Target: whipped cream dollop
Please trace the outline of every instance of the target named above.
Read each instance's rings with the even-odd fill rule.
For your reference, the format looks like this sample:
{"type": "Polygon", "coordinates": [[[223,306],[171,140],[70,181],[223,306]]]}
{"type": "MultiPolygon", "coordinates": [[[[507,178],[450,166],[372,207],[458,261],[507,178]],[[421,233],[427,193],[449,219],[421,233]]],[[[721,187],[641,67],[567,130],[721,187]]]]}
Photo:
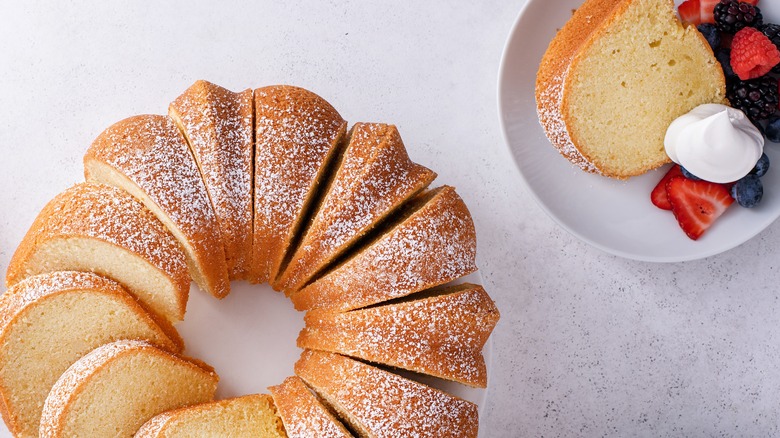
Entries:
{"type": "Polygon", "coordinates": [[[664,141],[665,151],[672,161],[682,166],[695,176],[711,182],[724,183],[736,181],[749,173],[763,153],[764,137],[757,128],[753,125],[742,111],[722,104],[705,104],[697,107],[688,113],[674,120],[667,130],[664,141]]]}

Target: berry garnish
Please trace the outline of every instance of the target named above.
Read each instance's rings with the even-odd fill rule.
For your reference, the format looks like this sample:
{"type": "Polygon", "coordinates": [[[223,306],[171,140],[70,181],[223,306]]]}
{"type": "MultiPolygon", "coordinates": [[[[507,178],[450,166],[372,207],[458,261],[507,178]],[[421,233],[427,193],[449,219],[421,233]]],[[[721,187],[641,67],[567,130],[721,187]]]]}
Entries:
{"type": "Polygon", "coordinates": [[[780,117],[775,116],[769,119],[765,128],[765,135],[768,140],[775,143],[780,143],[780,117]]]}
{"type": "Polygon", "coordinates": [[[767,154],[763,152],[761,156],[754,167],[750,173],[755,175],[761,177],[765,175],[769,168],[770,163],[767,154]]]}
{"type": "Polygon", "coordinates": [[[745,80],[758,78],[770,72],[776,65],[780,64],[780,51],[766,35],[757,29],[750,27],[745,27],[736,33],[732,42],[730,63],[733,70],[741,80],[745,80]]]}
{"type": "Polygon", "coordinates": [[[667,182],[667,193],[671,208],[679,224],[688,237],[693,240],[697,240],[734,201],[726,187],[720,184],[708,182],[703,180],[694,181],[683,177],[676,177],[667,182]]]}
{"type": "Polygon", "coordinates": [[[730,61],[731,55],[730,49],[725,48],[720,48],[715,54],[717,59],[720,63],[726,80],[729,84],[735,80],[738,80],[738,78],[731,67],[730,61]]]}
{"type": "Polygon", "coordinates": [[[714,8],[721,0],[700,0],[700,19],[701,23],[714,23],[714,8]]]}
{"type": "Polygon", "coordinates": [[[651,202],[657,207],[664,210],[671,210],[671,206],[668,199],[666,188],[667,182],[673,178],[682,176],[681,167],[675,163],[654,188],[651,193],[651,202]]]}
{"type": "Polygon", "coordinates": [[[714,52],[719,48],[721,40],[719,31],[717,29],[714,24],[708,23],[704,23],[697,26],[697,28],[699,31],[705,38],[714,52]]]}
{"type": "MultiPolygon", "coordinates": [[[[767,36],[774,45],[780,50],[780,25],[774,24],[764,24],[758,27],[758,28],[763,34],[767,36]]],[[[780,63],[772,69],[772,73],[780,73],[780,63]]]]}
{"type": "Polygon", "coordinates": [[[747,208],[755,207],[761,201],[763,194],[763,188],[761,180],[758,175],[748,174],[731,186],[730,195],[740,206],[747,208]]]}
{"type": "Polygon", "coordinates": [[[685,23],[696,25],[701,24],[701,13],[700,0],[685,0],[678,8],[678,12],[682,21],[685,23]]]}
{"type": "Polygon", "coordinates": [[[682,175],[687,178],[693,180],[699,180],[702,179],[698,177],[693,174],[685,168],[681,166],[680,165],[682,175]]]}
{"type": "Polygon", "coordinates": [[[761,78],[745,81],[735,80],[728,88],[727,97],[733,107],[741,109],[756,126],[760,120],[764,120],[774,115],[778,108],[778,81],[772,77],[766,76],[761,78]]]}
{"type": "Polygon", "coordinates": [[[733,34],[745,27],[757,27],[763,23],[763,18],[760,9],[746,2],[741,2],[737,0],[722,0],[714,8],[713,14],[715,23],[721,32],[733,34]]]}

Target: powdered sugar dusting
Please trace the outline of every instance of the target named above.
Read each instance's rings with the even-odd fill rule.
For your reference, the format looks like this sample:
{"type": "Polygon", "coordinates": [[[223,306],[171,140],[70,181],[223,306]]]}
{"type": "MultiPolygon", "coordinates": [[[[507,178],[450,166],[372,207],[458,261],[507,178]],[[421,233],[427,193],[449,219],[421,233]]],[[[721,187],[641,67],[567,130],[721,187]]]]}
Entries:
{"type": "Polygon", "coordinates": [[[476,405],[419,383],[401,377],[395,374],[334,354],[306,350],[295,367],[296,373],[319,393],[345,417],[349,418],[353,428],[368,431],[372,437],[445,438],[459,438],[476,437],[478,429],[478,414],[476,405]]]}
{"type": "Polygon", "coordinates": [[[451,187],[444,187],[420,209],[365,248],[318,280],[291,297],[297,309],[307,309],[323,307],[345,310],[355,309],[411,294],[427,288],[443,284],[475,271],[476,241],[474,225],[468,210],[462,200],[451,187]]]}
{"type": "Polygon", "coordinates": [[[422,189],[435,177],[435,173],[410,161],[400,136],[394,126],[372,123],[359,123],[354,126],[350,143],[332,184],[299,249],[291,260],[289,268],[290,276],[285,286],[298,288],[328,262],[342,253],[357,239],[406,200],[422,189]]]}
{"type": "Polygon", "coordinates": [[[169,111],[174,118],[179,120],[197,163],[220,225],[221,234],[224,240],[228,266],[234,276],[241,277],[248,271],[251,255],[252,233],[252,206],[253,106],[251,89],[235,93],[205,81],[198,81],[172,103],[169,111]]]}
{"type": "Polygon", "coordinates": [[[150,343],[138,340],[120,340],[97,348],[80,359],[65,371],[55,384],[45,402],[42,414],[40,434],[42,438],[53,436],[59,436],[61,426],[62,417],[73,396],[77,394],[77,389],[95,372],[105,364],[124,352],[145,348],[154,348],[150,343]]]}
{"type": "Polygon", "coordinates": [[[134,438],[157,437],[170,420],[173,419],[174,411],[168,411],[157,415],[148,421],[138,430],[134,436],[134,438]]]}
{"type": "Polygon", "coordinates": [[[432,375],[476,386],[486,386],[487,373],[482,353],[482,349],[499,318],[499,313],[493,302],[481,286],[470,285],[465,291],[461,286],[455,287],[460,291],[439,296],[342,313],[312,311],[305,316],[306,324],[298,339],[298,347],[329,351],[360,358],[368,361],[432,375]]]}
{"type": "Polygon", "coordinates": [[[267,279],[277,270],[291,239],[296,223],[303,213],[304,206],[316,187],[317,179],[345,129],[346,123],[332,106],[316,95],[303,89],[287,86],[275,86],[255,90],[255,136],[256,140],[254,202],[255,211],[253,264],[259,271],[260,280],[267,279]]]}
{"type": "Polygon", "coordinates": [[[300,378],[294,377],[288,377],[281,385],[270,387],[274,400],[285,427],[286,432],[289,438],[350,438],[351,436],[344,427],[320,402],[315,395],[310,392],[300,378]]]}
{"type": "Polygon", "coordinates": [[[14,285],[0,297],[0,332],[8,327],[8,323],[20,311],[29,305],[48,295],[74,289],[95,289],[102,290],[106,289],[119,291],[125,293],[119,284],[115,282],[95,274],[75,271],[60,271],[29,277],[14,285]]]}
{"type": "MultiPolygon", "coordinates": [[[[175,227],[171,230],[177,237],[202,278],[211,284],[201,286],[218,295],[226,293],[225,288],[229,291],[224,250],[218,224],[205,187],[194,159],[183,136],[170,118],[157,115],[141,115],[128,118],[113,125],[103,132],[93,143],[85,157],[85,164],[92,160],[103,162],[117,170],[135,183],[170,220],[175,227]]],[[[98,175],[89,174],[90,179],[98,175]]],[[[196,280],[200,277],[193,275],[196,280]]]]}
{"type": "Polygon", "coordinates": [[[568,75],[568,68],[564,68],[560,74],[552,76],[550,80],[540,92],[538,96],[537,109],[538,118],[550,142],[558,149],[561,154],[584,170],[589,172],[600,173],[598,168],[591,162],[585,158],[573,142],[563,117],[562,108],[565,82],[568,75]]]}

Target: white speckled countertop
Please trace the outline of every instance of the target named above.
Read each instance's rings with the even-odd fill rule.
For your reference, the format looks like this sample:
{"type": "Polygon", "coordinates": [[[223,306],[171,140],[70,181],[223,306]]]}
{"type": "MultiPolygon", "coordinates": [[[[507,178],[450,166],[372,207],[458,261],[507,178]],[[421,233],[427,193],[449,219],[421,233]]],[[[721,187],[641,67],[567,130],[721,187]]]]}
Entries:
{"type": "Polygon", "coordinates": [[[397,124],[412,158],[438,171],[440,181],[456,186],[474,214],[479,240],[479,262],[485,285],[498,304],[503,317],[493,336],[493,360],[488,402],[480,424],[484,437],[555,436],[670,436],[777,435],[780,412],[779,338],[780,223],[775,223],[752,240],[724,254],[698,261],[674,264],[654,264],[621,259],[586,245],[557,226],[527,194],[500,132],[496,100],[496,83],[503,44],[524,1],[432,2],[327,1],[283,2],[151,2],[0,2],[0,270],[4,272],[14,248],[41,207],[58,192],[81,179],[81,157],[88,144],[108,125],[133,113],[164,112],[167,104],[196,79],[204,78],[233,89],[277,83],[291,83],[312,89],[332,102],[348,121],[383,121],[397,124]]]}

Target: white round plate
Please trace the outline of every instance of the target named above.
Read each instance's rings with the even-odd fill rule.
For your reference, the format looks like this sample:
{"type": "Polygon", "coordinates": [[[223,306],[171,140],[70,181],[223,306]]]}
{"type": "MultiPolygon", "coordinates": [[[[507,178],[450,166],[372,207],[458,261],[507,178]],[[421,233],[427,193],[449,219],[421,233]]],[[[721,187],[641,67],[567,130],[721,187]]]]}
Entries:
{"type": "MultiPolygon", "coordinates": [[[[505,46],[499,74],[498,93],[499,113],[505,139],[526,185],[541,207],[566,230],[586,242],[609,253],[628,258],[656,262],[672,262],[698,259],[717,254],[737,246],[755,236],[780,216],[780,145],[768,142],[765,150],[773,167],[762,179],[765,191],[762,203],[753,209],[742,208],[735,204],[697,241],[690,240],[680,228],[671,212],[658,209],[650,201],[650,192],[667,170],[668,166],[625,181],[619,181],[581,171],[564,158],[551,146],[538,122],[534,93],[536,70],[549,42],[583,0],[529,0],[519,15],[505,46]]],[[[759,5],[767,22],[780,23],[780,3],[776,0],[761,0],[759,5]]]]}

